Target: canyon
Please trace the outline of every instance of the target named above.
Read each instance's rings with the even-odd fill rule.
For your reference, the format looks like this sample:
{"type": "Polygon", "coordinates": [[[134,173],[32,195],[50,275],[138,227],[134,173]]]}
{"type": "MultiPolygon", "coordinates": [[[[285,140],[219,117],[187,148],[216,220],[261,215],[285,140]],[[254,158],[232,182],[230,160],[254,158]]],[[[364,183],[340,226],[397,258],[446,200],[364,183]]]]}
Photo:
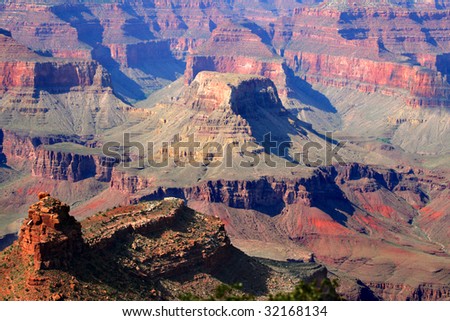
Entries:
{"type": "MultiPolygon", "coordinates": [[[[35,267],[51,267],[43,279],[30,270],[30,284],[44,288],[54,281],[53,270],[70,268],[79,254],[79,229],[75,223],[75,243],[68,242],[52,220],[48,222],[40,204],[33,206],[32,225],[23,225],[22,219],[37,193],[44,190],[69,204],[53,203],[65,218],[70,204],[72,216],[82,221],[83,242],[100,251],[115,250],[121,266],[131,271],[124,279],[166,277],[182,272],[201,265],[202,247],[210,246],[194,232],[175,236],[172,206],[192,215],[203,231],[218,237],[219,248],[209,248],[215,256],[202,258],[212,267],[229,254],[231,262],[258,262],[258,270],[266,270],[262,260],[311,262],[314,273],[336,277],[342,283],[341,294],[348,299],[421,300],[446,300],[450,295],[449,245],[450,135],[450,2],[382,1],[266,1],[252,0],[218,1],[178,0],[174,1],[11,1],[0,4],[0,236],[6,235],[4,248],[20,235],[12,250],[15,259],[21,256],[19,242],[30,241],[23,251],[31,255],[33,240],[57,234],[68,253],[63,255],[51,246],[32,256],[35,267]],[[147,258],[140,251],[155,253],[156,237],[150,242],[151,225],[168,227],[162,238],[170,250],[170,237],[178,237],[186,255],[166,263],[164,253],[147,258]],[[169,215],[156,222],[139,214],[142,206],[162,206],[169,215]],[[125,239],[131,242],[133,259],[128,262],[117,247],[125,239]],[[192,137],[201,146],[193,150],[182,146],[192,137]],[[45,217],[46,233],[36,227],[40,217],[45,217]],[[193,211],[182,205],[169,197],[182,198],[193,211]],[[64,264],[53,260],[54,253],[63,258],[64,264]],[[132,230],[138,235],[131,241],[127,235],[132,230]],[[274,146],[264,144],[268,133],[274,146]],[[328,154],[337,150],[339,155],[330,159],[328,154]]],[[[72,299],[96,298],[95,289],[75,291],[72,296],[69,288],[61,290],[61,297],[72,299]]],[[[180,292],[155,288],[155,299],[175,299],[180,292]]],[[[40,297],[34,289],[25,299],[53,299],[46,289],[40,297]]],[[[119,292],[120,299],[147,299],[137,287],[134,298],[119,292]]],[[[219,282],[209,275],[200,281],[211,289],[219,282]]],[[[83,288],[68,273],[63,277],[72,287],[83,288]]],[[[175,281],[177,288],[199,287],[199,283],[191,284],[175,281]]],[[[286,281],[284,276],[271,271],[272,280],[286,281]]],[[[263,298],[267,289],[260,289],[254,294],[263,298]]],[[[3,297],[15,298],[13,293],[4,293],[3,297]]],[[[96,261],[102,272],[107,267],[96,261]]]]}
{"type": "Polygon", "coordinates": [[[115,208],[91,217],[79,223],[69,213],[70,207],[46,193],[39,193],[39,202],[32,205],[20,231],[19,240],[2,253],[1,280],[2,289],[0,293],[3,300],[95,300],[140,299],[155,300],[180,299],[183,295],[213,292],[215,286],[220,286],[224,279],[231,283],[236,276],[230,276],[229,269],[239,273],[246,286],[240,291],[262,298],[267,296],[269,292],[290,289],[293,280],[299,280],[319,282],[327,278],[327,271],[323,266],[312,263],[290,263],[295,270],[288,282],[280,267],[275,268],[277,262],[261,261],[247,256],[232,246],[221,221],[216,217],[206,216],[186,207],[182,199],[166,198],[161,201],[140,203],[135,205],[115,208]],[[109,263],[98,258],[108,257],[109,263]],[[30,258],[35,261],[33,266],[29,264],[30,258]],[[258,273],[259,277],[255,278],[253,273],[258,273]],[[19,281],[14,280],[18,275],[19,281]]]}

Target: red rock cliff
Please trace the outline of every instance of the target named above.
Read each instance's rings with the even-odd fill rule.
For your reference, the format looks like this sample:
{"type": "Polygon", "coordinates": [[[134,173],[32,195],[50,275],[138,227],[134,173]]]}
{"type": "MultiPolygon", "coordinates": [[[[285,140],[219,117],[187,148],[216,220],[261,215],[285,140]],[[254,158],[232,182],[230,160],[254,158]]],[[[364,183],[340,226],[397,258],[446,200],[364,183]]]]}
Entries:
{"type": "Polygon", "coordinates": [[[36,153],[35,159],[32,165],[32,174],[35,176],[47,178],[54,180],[68,180],[74,182],[80,181],[94,176],[97,180],[102,181],[109,182],[111,178],[111,175],[114,163],[114,159],[108,159],[99,155],[92,155],[78,154],[75,152],[67,152],[52,150],[47,150],[44,148],[39,148],[36,153]]]}
{"type": "Polygon", "coordinates": [[[290,66],[302,74],[308,83],[320,83],[329,86],[345,88],[353,88],[365,92],[379,92],[388,95],[402,95],[411,106],[428,106],[432,107],[441,106],[449,106],[449,102],[445,97],[450,97],[450,85],[440,72],[413,66],[391,62],[370,60],[361,58],[304,52],[293,53],[287,52],[286,57],[290,66]]]}
{"type": "Polygon", "coordinates": [[[29,210],[27,219],[25,219],[19,233],[19,242],[25,262],[32,256],[35,270],[45,269],[62,268],[68,267],[75,256],[81,253],[83,244],[81,233],[81,226],[69,213],[70,207],[56,199],[52,198],[46,193],[39,193],[39,202],[32,205],[29,210]]]}

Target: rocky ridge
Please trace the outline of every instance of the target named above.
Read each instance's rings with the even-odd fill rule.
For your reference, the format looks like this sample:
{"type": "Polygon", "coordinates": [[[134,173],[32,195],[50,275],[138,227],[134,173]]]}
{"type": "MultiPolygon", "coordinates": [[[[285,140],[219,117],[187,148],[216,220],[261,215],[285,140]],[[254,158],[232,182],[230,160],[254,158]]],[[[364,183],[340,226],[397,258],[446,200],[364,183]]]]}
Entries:
{"type": "MultiPolygon", "coordinates": [[[[182,200],[172,198],[111,209],[93,216],[79,223],[69,214],[69,207],[45,193],[41,193],[39,202],[30,207],[29,219],[24,222],[18,241],[2,253],[2,263],[1,294],[3,299],[28,300],[88,300],[145,299],[149,300],[176,299],[184,293],[205,295],[223,282],[231,283],[239,279],[245,284],[244,291],[262,298],[270,290],[289,288],[291,284],[285,280],[280,267],[274,268],[278,263],[266,260],[265,264],[243,254],[232,246],[221,221],[217,217],[205,216],[186,207],[182,200]],[[36,265],[30,267],[28,256],[34,257],[36,265]],[[232,276],[228,273],[230,269],[239,273],[232,276]],[[255,278],[253,273],[257,273],[261,277],[255,278]]],[[[300,280],[319,281],[327,277],[327,270],[317,264],[283,263],[293,269],[291,280],[300,280]]]]}
{"type": "MultiPolygon", "coordinates": [[[[155,186],[154,182],[137,177],[128,180],[122,176],[120,184],[113,175],[112,189],[119,189],[133,200],[148,200],[171,196],[187,199],[190,205],[198,210],[211,212],[222,217],[233,240],[240,240],[239,244],[251,244],[251,240],[256,240],[270,248],[272,242],[279,242],[298,249],[305,249],[312,252],[315,258],[331,269],[360,279],[378,296],[385,299],[414,299],[445,299],[448,291],[446,280],[447,251],[439,242],[446,239],[438,223],[431,228],[429,219],[422,218],[421,209],[429,216],[432,212],[442,220],[446,220],[439,207],[426,206],[439,190],[447,188],[448,182],[431,179],[433,172],[425,173],[409,168],[399,168],[395,170],[352,163],[347,165],[317,169],[310,177],[297,179],[268,177],[252,180],[211,180],[198,183],[194,186],[180,188],[155,186]],[[382,286],[383,282],[371,277],[377,269],[377,263],[372,267],[363,263],[373,261],[378,255],[383,257],[379,267],[389,265],[396,271],[391,277],[391,286],[382,286]],[[414,277],[404,271],[409,270],[408,263],[410,257],[422,257],[420,264],[416,263],[414,277]],[[423,226],[427,227],[428,235],[420,231],[423,226]],[[377,251],[372,250],[373,244],[377,244],[377,251]],[[391,247],[390,242],[396,243],[396,247],[391,247]],[[430,278],[435,281],[426,283],[430,278]]],[[[442,203],[438,197],[435,201],[437,206],[442,203]]]]}

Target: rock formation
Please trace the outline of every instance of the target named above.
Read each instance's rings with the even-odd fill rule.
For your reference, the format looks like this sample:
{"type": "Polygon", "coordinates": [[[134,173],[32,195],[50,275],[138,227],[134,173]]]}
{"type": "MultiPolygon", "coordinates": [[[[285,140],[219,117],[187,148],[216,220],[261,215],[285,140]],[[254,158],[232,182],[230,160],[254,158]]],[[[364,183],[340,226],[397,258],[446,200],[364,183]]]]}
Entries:
{"type": "MultiPolygon", "coordinates": [[[[223,218],[231,238],[248,251],[256,244],[271,254],[294,252],[292,259],[313,257],[347,277],[360,279],[365,290],[385,299],[440,299],[448,297],[449,193],[448,161],[450,124],[450,72],[449,1],[389,1],[249,0],[95,1],[10,1],[0,4],[0,190],[1,222],[8,226],[17,219],[10,209],[27,205],[29,195],[43,189],[55,191],[77,205],[77,212],[85,217],[107,207],[174,196],[186,199],[193,208],[223,218]],[[131,132],[133,141],[144,144],[154,143],[159,157],[165,151],[164,146],[194,136],[203,145],[214,142],[223,146],[252,145],[248,153],[232,148],[233,165],[214,166],[222,153],[181,151],[182,158],[193,157],[200,165],[192,169],[175,162],[161,168],[143,163],[148,157],[132,149],[120,153],[127,166],[115,166],[117,162],[100,154],[105,142],[124,142],[123,132],[131,132]],[[305,146],[335,147],[339,145],[346,164],[329,163],[316,169],[299,161],[305,146]],[[268,132],[284,151],[266,150],[260,143],[268,132]],[[258,166],[247,160],[272,156],[281,167],[258,166]],[[326,131],[336,131],[336,138],[327,139],[326,131]]],[[[173,217],[185,219],[192,213],[182,206],[159,203],[170,215],[136,205],[123,213],[106,211],[82,223],[86,228],[85,241],[96,251],[116,251],[120,267],[128,272],[117,278],[139,275],[147,279],[190,269],[206,256],[213,263],[231,248],[218,220],[211,219],[212,230],[207,228],[207,219],[194,214],[190,219],[199,230],[178,234],[173,217]],[[181,249],[169,242],[172,236],[184,244],[181,249]],[[124,237],[133,248],[117,248],[124,237]],[[199,236],[204,232],[215,241],[211,243],[199,236]],[[173,230],[161,232],[162,224],[172,226],[173,230]]],[[[37,268],[70,266],[70,256],[57,263],[58,247],[46,239],[35,260],[37,268]]],[[[30,218],[24,226],[21,241],[39,239],[54,223],[37,224],[30,218]]],[[[55,241],[69,244],[56,228],[55,241]]],[[[45,217],[44,204],[32,210],[45,217]]],[[[35,276],[30,282],[38,285],[46,281],[35,276]]],[[[99,262],[95,262],[102,272],[108,270],[99,262]]],[[[35,248],[25,247],[31,256],[35,248]]]]}
{"type": "Polygon", "coordinates": [[[32,258],[35,270],[61,268],[68,268],[75,257],[81,253],[83,245],[81,234],[81,225],[69,214],[70,208],[69,206],[52,197],[47,193],[39,193],[39,201],[31,206],[28,213],[28,218],[24,220],[19,235],[19,242],[25,262],[29,262],[30,257],[32,258]]]}
{"type": "Polygon", "coordinates": [[[161,202],[145,203],[128,207],[126,214],[122,210],[113,210],[105,216],[92,217],[83,222],[83,236],[91,251],[95,252],[110,251],[125,240],[132,242],[130,251],[134,257],[130,258],[123,258],[125,264],[138,271],[141,275],[149,278],[173,276],[182,273],[190,268],[196,268],[200,266],[217,266],[231,248],[230,241],[224,229],[223,223],[217,218],[203,216],[187,208],[182,200],[168,198],[161,202]]]}
{"type": "Polygon", "coordinates": [[[233,240],[239,240],[239,244],[252,244],[250,240],[257,240],[269,248],[274,241],[290,246],[286,236],[295,243],[294,248],[303,247],[312,251],[317,259],[331,267],[337,267],[347,275],[357,276],[377,295],[386,299],[416,300],[427,299],[441,299],[447,296],[448,288],[445,282],[438,281],[442,277],[447,280],[445,264],[448,258],[440,244],[448,239],[447,234],[438,223],[446,224],[445,205],[440,197],[428,205],[430,195],[435,195],[437,190],[447,189],[444,177],[441,186],[436,179],[431,178],[432,173],[415,173],[413,169],[401,168],[395,170],[352,163],[347,165],[316,169],[310,177],[288,178],[265,177],[252,180],[210,180],[198,183],[193,186],[180,188],[168,187],[155,188],[155,184],[140,177],[112,176],[111,189],[118,189],[134,198],[144,200],[173,196],[187,199],[190,205],[199,210],[214,213],[223,219],[233,240]],[[381,255],[385,264],[389,264],[396,272],[392,276],[390,285],[384,285],[374,274],[378,267],[367,266],[363,262],[374,260],[373,256],[381,255]],[[417,233],[415,220],[424,225],[438,243],[431,242],[417,233]],[[415,263],[415,278],[408,273],[409,257],[423,257],[421,263],[415,263]],[[386,240],[403,244],[400,249],[391,246],[386,240]],[[423,280],[434,280],[432,287],[423,280]],[[433,226],[431,217],[437,219],[437,224],[433,226]],[[373,244],[378,248],[374,253],[371,249],[373,244]],[[433,270],[438,274],[428,272],[431,265],[433,270]],[[418,208],[423,208],[423,215],[418,212],[418,208]]]}
{"type": "Polygon", "coordinates": [[[8,3],[3,5],[0,24],[17,41],[39,53],[61,58],[84,59],[96,59],[110,72],[118,90],[136,99],[175,78],[172,71],[183,73],[180,61],[187,57],[186,81],[191,82],[200,70],[258,74],[273,79],[283,97],[289,90],[283,70],[283,59],[294,72],[309,82],[339,87],[348,86],[364,92],[381,92],[388,95],[402,95],[411,106],[448,106],[448,73],[443,62],[448,59],[449,43],[446,33],[449,16],[446,2],[437,3],[421,2],[406,5],[389,1],[377,2],[377,6],[368,6],[363,2],[326,1],[317,7],[317,1],[270,1],[263,4],[253,1],[244,0],[235,2],[185,1],[160,1],[150,6],[141,1],[121,3],[99,3],[68,4],[57,1],[8,3]],[[166,73],[151,66],[157,62],[168,67],[166,73]],[[381,76],[373,76],[377,70],[384,70],[381,76]],[[23,27],[24,21],[28,21],[27,27],[23,27]],[[342,67],[346,72],[338,72],[342,67]]]}
{"type": "Polygon", "coordinates": [[[1,103],[0,112],[1,116],[0,127],[12,129],[16,131],[41,131],[44,137],[50,133],[91,135],[103,129],[120,124],[126,119],[126,105],[114,96],[110,76],[106,69],[96,61],[84,59],[58,59],[53,57],[41,56],[31,50],[11,37],[11,32],[0,33],[0,99],[1,103]],[[24,128],[23,123],[29,124],[24,128]]]}
{"type": "Polygon", "coordinates": [[[243,292],[265,299],[269,292],[290,289],[292,281],[297,282],[301,279],[310,282],[319,282],[327,277],[327,269],[315,263],[281,262],[251,258],[232,246],[221,220],[213,216],[206,216],[188,208],[181,199],[167,198],[161,201],[145,202],[107,210],[82,221],[82,240],[80,225],[68,213],[69,207],[45,193],[40,193],[40,202],[30,207],[30,217],[25,221],[18,241],[1,253],[0,298],[19,300],[84,300],[101,299],[106,300],[129,299],[178,299],[185,293],[196,294],[206,298],[208,293],[220,284],[240,282],[244,284],[243,292]],[[29,265],[29,255],[34,255],[37,264],[34,268],[29,265]],[[289,276],[290,283],[284,273],[290,268],[295,269],[295,275],[289,276]],[[14,276],[19,270],[23,277],[16,281],[14,276]],[[15,282],[15,290],[11,291],[11,282],[15,282]]]}
{"type": "Polygon", "coordinates": [[[47,150],[41,147],[37,152],[32,167],[32,174],[35,176],[42,177],[54,180],[66,180],[74,182],[80,181],[89,178],[93,177],[100,181],[109,182],[111,178],[112,170],[116,160],[94,154],[91,155],[87,154],[66,151],[47,150]]]}
{"type": "Polygon", "coordinates": [[[117,161],[102,155],[98,148],[84,146],[78,138],[74,137],[60,135],[52,136],[31,136],[26,133],[18,133],[8,130],[0,131],[0,160],[4,163],[8,163],[18,169],[26,168],[31,170],[32,176],[47,178],[53,180],[65,180],[73,182],[77,182],[91,177],[103,182],[109,182],[111,179],[112,171],[117,161]]]}

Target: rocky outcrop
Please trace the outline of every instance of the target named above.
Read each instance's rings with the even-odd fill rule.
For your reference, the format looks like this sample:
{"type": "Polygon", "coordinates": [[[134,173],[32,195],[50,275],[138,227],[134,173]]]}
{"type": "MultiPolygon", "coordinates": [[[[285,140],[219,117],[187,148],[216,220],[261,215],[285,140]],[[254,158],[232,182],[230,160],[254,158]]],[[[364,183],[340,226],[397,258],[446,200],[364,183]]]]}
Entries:
{"type": "Polygon", "coordinates": [[[134,270],[138,265],[146,267],[138,270],[150,278],[175,275],[193,267],[208,265],[212,266],[221,261],[218,258],[231,246],[228,237],[220,220],[213,217],[206,217],[187,208],[182,200],[168,198],[163,201],[144,203],[111,210],[83,221],[82,226],[69,214],[70,207],[45,193],[39,193],[40,201],[30,207],[28,218],[24,222],[19,234],[19,245],[24,259],[26,263],[32,256],[35,270],[48,269],[60,269],[69,268],[75,259],[82,254],[89,255],[99,255],[105,251],[114,251],[118,244],[131,238],[135,239],[130,249],[135,257],[125,264],[134,270]],[[175,233],[178,238],[176,243],[171,235],[156,237],[162,231],[177,230],[186,224],[190,226],[189,231],[175,233]],[[165,247],[160,245],[166,241],[165,247]],[[153,234],[155,238],[152,242],[153,234]]]}
{"type": "Polygon", "coordinates": [[[79,88],[94,87],[98,90],[102,90],[110,86],[110,81],[109,76],[103,68],[97,63],[92,61],[78,62],[53,62],[18,61],[14,62],[0,62],[0,69],[1,75],[0,82],[2,90],[0,94],[4,93],[11,90],[19,91],[23,90],[34,91],[44,90],[53,93],[65,92],[74,89],[79,88]]]}
{"type": "MultiPolygon", "coordinates": [[[[188,200],[203,201],[215,203],[222,203],[228,206],[237,208],[258,210],[283,207],[287,205],[299,203],[310,207],[319,206],[323,202],[334,197],[344,197],[338,185],[344,185],[348,182],[368,179],[377,183],[372,186],[376,189],[385,188],[391,191],[399,191],[414,188],[408,185],[409,179],[396,171],[389,169],[377,168],[356,163],[352,163],[344,166],[318,168],[310,177],[304,178],[279,179],[272,177],[264,177],[254,180],[231,181],[223,180],[201,182],[197,186],[182,188],[160,188],[152,194],[145,197],[150,199],[167,196],[183,197],[188,200]]],[[[114,171],[111,183],[111,189],[118,190],[131,195],[144,190],[150,190],[158,187],[152,181],[135,175],[129,176],[126,172],[114,171]]]]}
{"type": "Polygon", "coordinates": [[[185,75],[185,80],[189,85],[201,71],[213,71],[223,73],[231,73],[249,75],[259,75],[271,79],[281,91],[286,87],[286,75],[284,71],[284,65],[282,61],[266,61],[244,56],[218,56],[211,56],[193,55],[187,57],[187,63],[185,75]]]}
{"type": "Polygon", "coordinates": [[[197,49],[196,53],[187,57],[185,76],[186,83],[190,84],[201,71],[214,71],[222,73],[230,73],[254,75],[259,75],[271,79],[275,84],[279,90],[284,90],[286,86],[286,76],[284,70],[283,60],[275,54],[259,36],[248,28],[241,25],[234,25],[230,24],[217,27],[212,33],[210,39],[197,49]]]}
{"type": "Polygon", "coordinates": [[[39,89],[49,90],[50,92],[68,89],[75,87],[88,87],[93,86],[99,89],[110,87],[111,85],[109,76],[105,69],[100,66],[97,62],[91,61],[86,62],[66,63],[60,64],[51,62],[47,63],[37,64],[34,68],[35,73],[34,78],[34,85],[39,89]]]}
{"type": "Polygon", "coordinates": [[[218,109],[229,108],[235,113],[243,116],[250,115],[259,107],[266,109],[283,109],[282,105],[277,93],[277,90],[273,82],[267,78],[255,76],[244,76],[233,74],[222,74],[214,72],[200,72],[197,76],[194,82],[185,95],[185,99],[188,104],[188,106],[196,110],[202,110],[210,113],[218,109]]]}
{"type": "Polygon", "coordinates": [[[100,181],[107,182],[111,181],[111,176],[115,160],[100,155],[78,154],[75,152],[66,151],[48,150],[44,148],[40,148],[36,153],[35,159],[32,165],[32,174],[35,176],[42,177],[54,180],[67,180],[73,182],[81,181],[82,180],[93,177],[100,181]]]}
{"type": "Polygon", "coordinates": [[[152,186],[152,179],[150,178],[143,177],[139,175],[128,175],[127,173],[117,170],[113,170],[111,179],[110,184],[110,188],[113,190],[120,191],[124,193],[134,194],[139,191],[144,190],[152,186]]]}
{"type": "Polygon", "coordinates": [[[352,163],[345,166],[337,166],[337,173],[336,181],[341,184],[344,184],[349,181],[355,180],[359,180],[365,178],[369,179],[373,179],[381,185],[386,188],[392,191],[397,187],[403,178],[401,174],[391,169],[375,168],[371,166],[364,165],[357,163],[352,163]]]}
{"type": "MultiPolygon", "coordinates": [[[[80,255],[102,255],[106,252],[111,253],[116,251],[118,244],[126,240],[131,241],[130,251],[134,255],[122,258],[127,268],[138,270],[142,277],[152,278],[173,276],[183,272],[192,267],[213,266],[221,261],[221,257],[231,245],[222,223],[218,218],[206,217],[187,208],[182,200],[169,198],[162,201],[144,203],[116,209],[88,218],[80,224],[69,214],[70,207],[45,193],[39,193],[40,201],[30,207],[28,218],[24,222],[19,234],[19,245],[26,264],[32,256],[35,270],[48,269],[68,269],[80,255]],[[180,228],[190,228],[185,231],[180,228]]],[[[115,253],[118,257],[122,257],[123,253],[115,253]]]]}
{"type": "Polygon", "coordinates": [[[286,57],[291,68],[298,72],[308,83],[320,83],[324,85],[342,88],[352,88],[366,93],[377,92],[387,95],[403,96],[407,103],[415,107],[427,106],[432,107],[447,107],[450,94],[450,86],[445,77],[440,72],[411,65],[343,56],[305,52],[287,52],[286,57]],[[403,89],[407,91],[407,95],[402,94],[403,89]]]}
{"type": "Polygon", "coordinates": [[[0,130],[0,164],[7,164],[15,168],[20,169],[24,168],[29,169],[34,176],[46,178],[53,180],[67,180],[72,182],[76,182],[89,178],[94,178],[102,182],[110,182],[113,169],[117,160],[101,155],[98,149],[85,147],[78,137],[62,136],[46,136],[41,137],[31,136],[27,133],[14,132],[9,130],[0,130]]]}
{"type": "Polygon", "coordinates": [[[83,222],[83,236],[85,241],[89,246],[89,251],[97,253],[105,251],[109,253],[119,244],[127,240],[132,243],[129,252],[133,255],[123,261],[131,269],[137,270],[143,276],[151,278],[172,276],[183,273],[189,269],[207,265],[214,266],[221,262],[222,256],[231,245],[221,221],[213,217],[206,217],[187,208],[182,200],[168,198],[163,201],[159,201],[134,205],[125,208],[112,210],[102,215],[94,216],[83,222]],[[181,230],[182,226],[191,226],[187,231],[181,230]],[[161,235],[158,239],[157,235],[161,235]]]}
{"type": "Polygon", "coordinates": [[[115,213],[101,218],[97,217],[90,218],[83,223],[84,232],[84,238],[87,244],[94,250],[104,250],[111,247],[133,233],[152,233],[173,225],[186,208],[182,200],[172,200],[175,204],[168,212],[163,215],[158,216],[150,215],[158,205],[152,204],[148,204],[131,207],[125,212],[120,213],[116,210],[111,212],[115,213]],[[134,210],[129,211],[130,208],[134,210]]]}
{"type": "Polygon", "coordinates": [[[14,168],[30,170],[33,176],[45,178],[53,180],[67,180],[73,182],[77,182],[89,178],[94,178],[99,181],[104,182],[108,182],[111,180],[113,169],[117,162],[115,159],[102,155],[98,149],[85,146],[83,142],[78,137],[58,135],[54,136],[31,136],[27,133],[14,132],[9,130],[0,130],[0,164],[6,164],[14,168]]]}
{"type": "Polygon", "coordinates": [[[25,164],[29,164],[31,160],[33,160],[36,154],[36,148],[42,143],[37,139],[33,138],[26,134],[22,133],[18,133],[7,130],[1,130],[2,142],[2,152],[4,161],[9,165],[16,167],[20,167],[25,164]]]}
{"type": "Polygon", "coordinates": [[[25,262],[28,263],[31,256],[32,258],[35,270],[59,268],[68,268],[74,258],[81,253],[83,245],[81,234],[81,226],[73,217],[69,215],[70,207],[46,193],[39,193],[39,202],[31,206],[28,213],[28,218],[24,220],[19,233],[19,242],[25,262]]]}
{"type": "Polygon", "coordinates": [[[12,38],[9,33],[3,34],[0,33],[0,96],[9,90],[18,91],[34,91],[45,90],[49,92],[56,93],[63,91],[67,91],[75,87],[95,87],[100,90],[111,86],[109,75],[97,62],[90,60],[60,60],[49,57],[43,57],[38,55],[12,38]]]}
{"type": "Polygon", "coordinates": [[[373,292],[386,300],[393,300],[416,301],[433,301],[444,300],[450,296],[450,287],[446,286],[437,286],[433,284],[427,284],[425,283],[415,287],[408,285],[403,284],[381,283],[369,283],[368,285],[373,291],[373,292]]]}
{"type": "Polygon", "coordinates": [[[134,44],[110,44],[109,46],[111,53],[111,57],[125,67],[138,68],[143,68],[148,64],[155,63],[159,61],[169,60],[172,56],[172,53],[169,41],[165,40],[157,40],[153,41],[141,42],[134,44]]]}

